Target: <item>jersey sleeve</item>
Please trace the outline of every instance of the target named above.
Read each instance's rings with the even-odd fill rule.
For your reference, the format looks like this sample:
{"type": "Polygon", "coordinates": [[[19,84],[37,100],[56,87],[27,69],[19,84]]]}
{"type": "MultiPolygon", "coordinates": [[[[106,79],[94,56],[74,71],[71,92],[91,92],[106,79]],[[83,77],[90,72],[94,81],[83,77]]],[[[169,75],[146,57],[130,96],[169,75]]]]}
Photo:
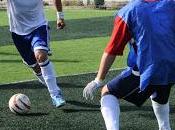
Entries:
{"type": "Polygon", "coordinates": [[[107,45],[105,49],[105,52],[112,55],[123,55],[123,53],[125,46],[127,43],[131,38],[131,36],[128,25],[126,23],[121,17],[117,16],[116,17],[114,21],[114,25],[112,33],[110,40],[107,45]]]}

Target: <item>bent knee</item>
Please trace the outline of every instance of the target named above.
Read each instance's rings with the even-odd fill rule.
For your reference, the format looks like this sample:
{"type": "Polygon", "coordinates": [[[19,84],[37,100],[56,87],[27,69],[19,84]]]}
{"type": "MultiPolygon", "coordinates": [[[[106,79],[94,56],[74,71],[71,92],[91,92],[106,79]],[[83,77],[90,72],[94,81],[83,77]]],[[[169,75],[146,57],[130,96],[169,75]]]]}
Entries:
{"type": "Polygon", "coordinates": [[[109,90],[106,84],[102,89],[101,92],[101,96],[103,96],[107,94],[109,94],[109,90]]]}
{"type": "Polygon", "coordinates": [[[35,57],[38,63],[41,63],[47,60],[48,59],[47,54],[48,53],[44,50],[36,50],[35,53],[35,57]]]}

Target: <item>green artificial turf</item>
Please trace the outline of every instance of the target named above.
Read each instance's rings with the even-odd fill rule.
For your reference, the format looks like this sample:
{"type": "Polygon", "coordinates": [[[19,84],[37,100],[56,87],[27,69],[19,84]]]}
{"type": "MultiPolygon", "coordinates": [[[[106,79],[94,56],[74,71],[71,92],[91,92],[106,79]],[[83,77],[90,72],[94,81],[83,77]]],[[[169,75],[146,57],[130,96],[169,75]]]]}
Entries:
{"type": "MultiPolygon", "coordinates": [[[[105,126],[100,110],[100,93],[98,92],[95,97],[94,101],[86,101],[82,96],[82,92],[85,85],[95,77],[95,73],[93,73],[79,75],[59,77],[59,84],[63,91],[67,104],[60,108],[55,108],[52,106],[50,98],[46,88],[38,83],[37,81],[6,85],[0,86],[1,95],[0,96],[0,107],[1,111],[0,116],[0,130],[105,130],[105,126]],[[27,95],[30,99],[31,103],[31,109],[27,115],[20,116],[12,113],[10,111],[8,108],[8,101],[12,95],[18,93],[23,93],[27,95]]],[[[158,129],[157,123],[149,100],[140,108],[136,107],[133,105],[121,99],[120,129],[123,130],[154,130],[158,129]]],[[[171,122],[172,130],[175,129],[175,122],[174,124],[175,116],[175,107],[174,88],[172,90],[170,101],[170,111],[171,115],[170,118],[171,122]]],[[[111,71],[107,76],[106,82],[107,81],[120,72],[118,71],[111,71]]]]}

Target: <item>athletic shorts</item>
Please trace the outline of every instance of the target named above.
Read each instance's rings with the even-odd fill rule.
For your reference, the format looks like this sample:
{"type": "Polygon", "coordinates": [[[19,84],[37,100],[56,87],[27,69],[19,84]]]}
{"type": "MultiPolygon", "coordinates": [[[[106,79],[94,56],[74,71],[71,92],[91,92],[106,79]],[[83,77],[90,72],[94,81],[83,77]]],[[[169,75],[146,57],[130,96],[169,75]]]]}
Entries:
{"type": "Polygon", "coordinates": [[[120,75],[114,78],[114,79],[107,83],[107,86],[109,90],[109,94],[111,94],[115,96],[119,99],[123,99],[134,104],[139,107],[152,95],[152,99],[160,104],[166,104],[168,101],[169,96],[171,87],[174,84],[162,85],[151,85],[147,86],[145,90],[141,91],[140,90],[139,86],[140,82],[140,76],[137,76],[131,73],[131,74],[126,76],[122,75],[120,75]]]}
{"type": "Polygon", "coordinates": [[[34,51],[40,49],[48,51],[49,41],[49,30],[48,32],[49,27],[46,25],[44,25],[40,27],[34,30],[34,31],[27,35],[19,35],[17,34],[12,32],[12,38],[15,45],[20,54],[23,59],[24,63],[30,66],[30,67],[34,67],[36,63],[36,59],[34,53],[34,51]]]}

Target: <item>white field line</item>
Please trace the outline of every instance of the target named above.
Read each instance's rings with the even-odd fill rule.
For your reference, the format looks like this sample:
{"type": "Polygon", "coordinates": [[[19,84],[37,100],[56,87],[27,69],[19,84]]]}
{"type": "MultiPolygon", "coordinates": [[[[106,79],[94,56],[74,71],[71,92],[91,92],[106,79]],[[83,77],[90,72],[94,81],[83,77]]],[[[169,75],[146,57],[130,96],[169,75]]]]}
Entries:
{"type": "MultiPolygon", "coordinates": [[[[58,78],[65,77],[78,76],[84,75],[87,74],[92,74],[97,73],[97,71],[95,72],[89,72],[81,73],[66,75],[62,75],[57,77],[57,78],[60,77],[58,78]]],[[[37,79],[33,79],[29,80],[24,80],[12,82],[8,83],[0,84],[0,86],[5,85],[10,85],[15,84],[28,82],[37,81],[37,79]]],[[[114,71],[126,69],[124,68],[118,68],[116,69],[110,69],[110,71],[114,71]]]]}

